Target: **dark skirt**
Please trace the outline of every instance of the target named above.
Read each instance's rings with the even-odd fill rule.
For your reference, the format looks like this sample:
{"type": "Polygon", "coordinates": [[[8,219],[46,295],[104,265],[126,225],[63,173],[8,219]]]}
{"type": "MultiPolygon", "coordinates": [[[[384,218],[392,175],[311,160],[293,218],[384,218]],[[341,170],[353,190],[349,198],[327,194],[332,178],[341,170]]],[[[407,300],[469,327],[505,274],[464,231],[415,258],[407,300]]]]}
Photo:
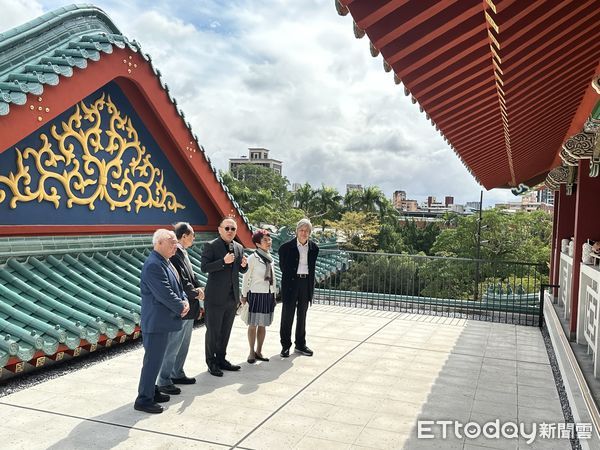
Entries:
{"type": "Polygon", "coordinates": [[[247,292],[247,299],[249,306],[248,325],[253,326],[268,326],[272,323],[276,301],[275,303],[275,297],[273,293],[257,293],[247,292]]]}

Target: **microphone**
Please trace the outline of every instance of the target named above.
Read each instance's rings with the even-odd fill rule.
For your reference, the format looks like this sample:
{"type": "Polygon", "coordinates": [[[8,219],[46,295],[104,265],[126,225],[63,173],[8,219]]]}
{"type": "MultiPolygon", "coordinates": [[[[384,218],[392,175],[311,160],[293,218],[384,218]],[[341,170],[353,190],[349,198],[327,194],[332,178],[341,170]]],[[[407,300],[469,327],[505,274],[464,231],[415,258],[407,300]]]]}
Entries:
{"type": "MultiPolygon", "coordinates": [[[[234,246],[233,242],[230,242],[228,245],[228,254],[230,254],[235,255],[234,250],[234,246]]],[[[233,262],[229,263],[226,264],[228,265],[233,265],[233,262]]]]}

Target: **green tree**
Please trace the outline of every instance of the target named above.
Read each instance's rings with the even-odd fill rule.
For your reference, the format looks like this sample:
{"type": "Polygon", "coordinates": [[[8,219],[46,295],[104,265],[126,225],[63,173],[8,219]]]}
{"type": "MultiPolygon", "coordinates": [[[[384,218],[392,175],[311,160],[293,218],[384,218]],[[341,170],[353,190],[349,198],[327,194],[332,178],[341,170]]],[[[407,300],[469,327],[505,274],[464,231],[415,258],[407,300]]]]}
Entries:
{"type": "Polygon", "coordinates": [[[324,226],[326,221],[337,220],[340,216],[342,208],[342,203],[343,198],[335,188],[323,185],[320,189],[316,191],[313,199],[314,209],[314,213],[309,216],[315,223],[324,226]]]}
{"type": "MultiPolygon", "coordinates": [[[[544,264],[549,260],[552,219],[550,215],[542,211],[530,213],[524,212],[518,212],[514,214],[505,214],[498,210],[487,210],[482,212],[481,247],[481,259],[497,261],[504,260],[539,263],[544,264]]],[[[477,256],[477,245],[478,215],[458,217],[456,227],[443,230],[437,238],[432,248],[433,254],[473,258],[477,256]]]]}
{"type": "Polygon", "coordinates": [[[361,292],[371,292],[395,295],[418,295],[418,284],[415,279],[417,267],[409,256],[392,256],[372,254],[353,254],[351,263],[347,271],[343,272],[340,277],[334,280],[337,289],[361,292]]]}
{"type": "Polygon", "coordinates": [[[389,223],[382,223],[377,239],[378,243],[378,249],[383,252],[388,253],[410,253],[408,247],[405,242],[402,234],[397,227],[389,223]]]}
{"type": "Polygon", "coordinates": [[[425,226],[421,227],[418,226],[416,221],[405,219],[399,228],[399,233],[402,237],[407,249],[408,253],[414,254],[423,253],[429,255],[431,254],[432,248],[441,231],[439,226],[437,223],[429,222],[425,226]]]}
{"type": "Polygon", "coordinates": [[[374,214],[369,214],[362,212],[358,212],[348,211],[343,214],[339,221],[327,221],[327,226],[342,232],[346,240],[342,245],[344,249],[348,250],[372,252],[375,249],[380,228],[380,224],[377,218],[374,214]]]}
{"type": "Polygon", "coordinates": [[[292,207],[293,195],[288,191],[289,181],[284,177],[269,168],[253,165],[243,165],[236,168],[234,173],[229,172],[221,173],[224,183],[249,219],[252,224],[256,225],[267,223],[277,226],[288,225],[298,219],[305,214],[292,207]]]}
{"type": "Polygon", "coordinates": [[[310,217],[312,213],[315,206],[315,200],[316,192],[311,186],[308,182],[307,182],[294,192],[294,202],[296,207],[303,210],[307,217],[310,217]]]}

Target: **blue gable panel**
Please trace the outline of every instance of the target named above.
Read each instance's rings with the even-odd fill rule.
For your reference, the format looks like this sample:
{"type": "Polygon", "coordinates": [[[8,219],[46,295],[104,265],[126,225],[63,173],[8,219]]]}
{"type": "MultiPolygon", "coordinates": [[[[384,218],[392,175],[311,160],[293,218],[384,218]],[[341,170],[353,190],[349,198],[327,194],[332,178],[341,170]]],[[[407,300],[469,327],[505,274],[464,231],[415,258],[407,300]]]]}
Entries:
{"type": "Polygon", "coordinates": [[[14,146],[0,154],[0,225],[152,225],[186,221],[201,225],[207,223],[207,217],[178,176],[165,155],[146,128],[120,88],[114,83],[109,83],[14,146]]]}

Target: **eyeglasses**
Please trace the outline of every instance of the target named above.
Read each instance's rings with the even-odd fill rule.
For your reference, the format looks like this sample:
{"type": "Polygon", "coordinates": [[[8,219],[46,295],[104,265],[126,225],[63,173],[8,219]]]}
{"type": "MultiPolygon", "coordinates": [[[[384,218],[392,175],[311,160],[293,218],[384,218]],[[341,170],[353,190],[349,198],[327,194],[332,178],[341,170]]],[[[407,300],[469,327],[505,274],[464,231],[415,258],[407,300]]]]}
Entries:
{"type": "Polygon", "coordinates": [[[222,227],[225,231],[229,232],[230,231],[236,231],[236,227],[231,227],[225,226],[227,227],[222,227]]]}

